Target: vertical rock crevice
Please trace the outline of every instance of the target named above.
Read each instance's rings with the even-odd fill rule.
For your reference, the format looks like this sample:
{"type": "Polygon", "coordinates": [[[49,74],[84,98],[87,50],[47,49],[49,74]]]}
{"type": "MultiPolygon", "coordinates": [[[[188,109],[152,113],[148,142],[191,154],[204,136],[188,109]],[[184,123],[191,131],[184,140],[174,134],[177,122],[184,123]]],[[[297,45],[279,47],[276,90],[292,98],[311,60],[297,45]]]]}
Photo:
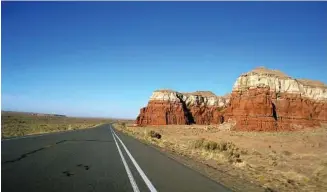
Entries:
{"type": "Polygon", "coordinates": [[[277,121],[278,118],[275,104],[273,102],[272,105],[272,112],[274,120],[277,121]]]}
{"type": "Polygon", "coordinates": [[[194,118],[190,110],[187,106],[184,100],[183,100],[181,95],[177,94],[176,93],[177,98],[181,101],[180,102],[182,105],[184,112],[185,117],[187,121],[187,124],[195,124],[196,122],[195,123],[194,118]]]}

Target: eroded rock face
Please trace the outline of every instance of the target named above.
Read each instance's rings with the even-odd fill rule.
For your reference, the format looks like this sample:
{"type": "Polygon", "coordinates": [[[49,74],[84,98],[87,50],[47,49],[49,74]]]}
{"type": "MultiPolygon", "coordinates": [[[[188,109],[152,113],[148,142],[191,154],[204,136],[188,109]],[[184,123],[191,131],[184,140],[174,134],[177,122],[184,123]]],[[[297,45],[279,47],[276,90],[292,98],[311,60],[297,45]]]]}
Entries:
{"type": "Polygon", "coordinates": [[[168,90],[160,90],[153,92],[147,107],[141,109],[140,114],[137,119],[137,124],[142,125],[191,124],[193,123],[200,124],[218,124],[232,120],[236,123],[234,129],[244,131],[273,131],[292,130],[316,126],[323,122],[327,124],[327,86],[321,82],[304,79],[294,79],[279,71],[260,67],[242,75],[236,80],[231,94],[223,97],[217,96],[211,92],[207,91],[199,91],[191,93],[184,93],[168,90]]]}
{"type": "Polygon", "coordinates": [[[160,101],[150,100],[147,107],[145,107],[140,110],[140,114],[137,118],[137,122],[135,122],[139,125],[158,125],[177,124],[190,124],[189,120],[188,120],[186,112],[181,102],[177,101],[173,102],[165,101],[160,101]]]}
{"type": "Polygon", "coordinates": [[[147,106],[147,107],[141,109],[140,114],[137,118],[137,124],[142,125],[156,125],[179,124],[194,124],[192,123],[200,124],[217,124],[222,122],[223,120],[222,114],[219,111],[220,109],[225,107],[228,102],[228,98],[222,97],[218,97],[211,92],[204,92],[200,91],[192,93],[180,93],[175,91],[169,90],[157,90],[159,91],[154,91],[147,106]]]}
{"type": "Polygon", "coordinates": [[[274,107],[271,98],[270,92],[268,87],[263,88],[251,89],[245,92],[233,91],[230,103],[226,110],[224,115],[227,121],[231,119],[236,120],[236,126],[237,130],[241,130],[243,131],[247,130],[262,131],[267,130],[272,131],[276,130],[276,120],[274,112],[274,107]]]}
{"type": "Polygon", "coordinates": [[[327,100],[327,86],[321,82],[317,81],[302,79],[294,79],[279,71],[275,70],[271,70],[261,67],[253,70],[247,73],[241,75],[236,81],[233,87],[233,91],[242,91],[246,90],[250,88],[256,88],[259,86],[266,86],[270,88],[270,91],[278,93],[284,93],[300,95],[304,97],[318,101],[323,101],[327,100]]]}
{"type": "Polygon", "coordinates": [[[244,74],[239,77],[234,85],[231,101],[224,116],[228,119],[236,119],[236,130],[257,131],[272,131],[291,130],[316,126],[322,122],[326,122],[327,118],[326,110],[327,104],[327,86],[320,82],[300,79],[301,80],[293,79],[279,71],[262,68],[258,68],[248,73],[244,74]]]}

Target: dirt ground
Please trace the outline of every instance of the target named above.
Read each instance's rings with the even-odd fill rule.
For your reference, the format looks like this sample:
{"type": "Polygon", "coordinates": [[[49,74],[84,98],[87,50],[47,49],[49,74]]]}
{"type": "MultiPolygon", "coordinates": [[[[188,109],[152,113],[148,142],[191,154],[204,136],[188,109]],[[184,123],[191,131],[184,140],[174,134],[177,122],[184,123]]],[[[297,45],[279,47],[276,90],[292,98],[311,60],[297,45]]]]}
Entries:
{"type": "Polygon", "coordinates": [[[293,132],[237,132],[229,130],[230,124],[203,126],[205,125],[179,125],[136,127],[129,125],[116,124],[115,128],[131,135],[137,138],[172,152],[191,158],[212,168],[217,171],[209,174],[213,179],[217,180],[236,191],[255,191],[254,189],[246,188],[241,185],[247,182],[262,187],[263,191],[327,191],[327,125],[323,125],[319,128],[293,132]],[[154,137],[155,133],[159,133],[162,137],[159,139],[154,137]]]}
{"type": "Polygon", "coordinates": [[[1,111],[1,134],[2,138],[21,136],[46,133],[62,131],[81,129],[87,128],[94,127],[101,124],[109,123],[115,120],[113,119],[99,118],[89,118],[75,117],[55,116],[51,116],[43,114],[39,115],[32,115],[35,113],[19,112],[13,112],[1,111]]]}

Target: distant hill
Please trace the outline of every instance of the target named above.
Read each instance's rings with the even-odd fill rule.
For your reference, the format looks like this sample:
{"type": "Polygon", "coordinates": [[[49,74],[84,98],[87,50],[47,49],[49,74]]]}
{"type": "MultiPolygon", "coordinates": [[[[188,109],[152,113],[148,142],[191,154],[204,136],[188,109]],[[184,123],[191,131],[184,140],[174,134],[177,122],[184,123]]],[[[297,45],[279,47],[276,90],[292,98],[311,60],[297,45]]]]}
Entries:
{"type": "Polygon", "coordinates": [[[1,111],[2,114],[6,113],[7,114],[15,114],[19,115],[19,114],[23,115],[27,115],[40,116],[48,116],[53,117],[51,116],[60,117],[66,117],[66,115],[58,114],[53,114],[39,113],[29,112],[25,112],[9,111],[1,111]]]}
{"type": "Polygon", "coordinates": [[[132,119],[124,118],[120,118],[102,117],[96,117],[78,116],[69,116],[61,114],[51,114],[43,113],[29,112],[11,111],[1,111],[1,115],[19,115],[30,116],[47,117],[61,117],[85,119],[108,119],[127,122],[131,122],[135,121],[132,119]]]}

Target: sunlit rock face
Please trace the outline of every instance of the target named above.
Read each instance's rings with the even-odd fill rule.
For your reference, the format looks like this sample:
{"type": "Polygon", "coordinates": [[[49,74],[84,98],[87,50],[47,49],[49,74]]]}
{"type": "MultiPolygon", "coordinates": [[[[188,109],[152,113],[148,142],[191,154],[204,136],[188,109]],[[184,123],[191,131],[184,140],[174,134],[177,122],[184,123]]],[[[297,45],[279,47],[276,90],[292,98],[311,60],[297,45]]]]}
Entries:
{"type": "Polygon", "coordinates": [[[229,100],[227,96],[225,97],[219,97],[211,92],[207,91],[199,91],[191,93],[181,93],[176,91],[168,90],[158,90],[153,92],[148,103],[147,107],[141,109],[140,114],[137,118],[137,124],[142,125],[156,125],[179,124],[191,124],[195,123],[200,124],[218,124],[222,122],[223,118],[219,110],[225,107],[229,100]]]}
{"type": "Polygon", "coordinates": [[[322,122],[327,122],[327,86],[321,82],[303,79],[294,79],[279,71],[275,70],[271,70],[260,67],[242,75],[238,78],[233,87],[231,101],[224,115],[226,119],[236,119],[236,130],[257,131],[268,131],[291,130],[309,127],[313,127],[318,125],[322,122]]]}
{"type": "Polygon", "coordinates": [[[228,98],[226,97],[220,97],[209,91],[200,91],[189,93],[181,93],[176,91],[168,90],[158,90],[153,92],[151,98],[150,96],[150,101],[166,101],[170,102],[183,101],[188,106],[192,106],[196,105],[201,106],[214,106],[225,107],[228,102],[228,98]]]}
{"type": "Polygon", "coordinates": [[[327,123],[327,86],[322,82],[304,79],[294,79],[282,72],[261,67],[259,67],[247,73],[241,74],[237,79],[233,86],[232,93],[225,96],[217,96],[213,93],[209,91],[198,91],[190,93],[183,93],[171,90],[158,90],[153,92],[148,103],[147,107],[142,108],[136,122],[139,125],[156,125],[179,124],[219,124],[233,119],[236,123],[234,129],[241,131],[273,131],[294,130],[304,128],[317,126],[321,123],[327,123]]]}
{"type": "Polygon", "coordinates": [[[236,81],[233,87],[233,91],[243,91],[249,89],[256,88],[261,86],[265,86],[269,87],[271,91],[278,93],[299,94],[304,97],[318,101],[327,100],[327,86],[322,82],[304,79],[296,79],[292,78],[281,72],[276,70],[271,70],[261,67],[247,73],[241,75],[236,81]]]}

